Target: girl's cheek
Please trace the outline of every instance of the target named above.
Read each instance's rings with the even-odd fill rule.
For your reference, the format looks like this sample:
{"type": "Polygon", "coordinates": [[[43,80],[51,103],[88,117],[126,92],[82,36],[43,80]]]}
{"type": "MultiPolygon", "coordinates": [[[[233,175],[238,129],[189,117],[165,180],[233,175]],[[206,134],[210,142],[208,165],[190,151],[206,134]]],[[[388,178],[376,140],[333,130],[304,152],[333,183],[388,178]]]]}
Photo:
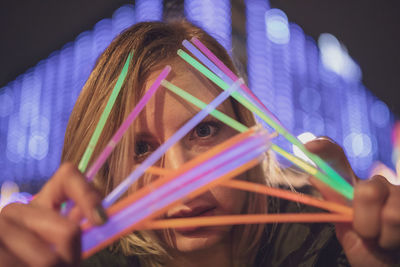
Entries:
{"type": "Polygon", "coordinates": [[[236,214],[240,213],[243,209],[246,198],[246,194],[244,191],[226,188],[221,186],[215,188],[211,190],[219,205],[223,213],[232,214],[236,214]]]}

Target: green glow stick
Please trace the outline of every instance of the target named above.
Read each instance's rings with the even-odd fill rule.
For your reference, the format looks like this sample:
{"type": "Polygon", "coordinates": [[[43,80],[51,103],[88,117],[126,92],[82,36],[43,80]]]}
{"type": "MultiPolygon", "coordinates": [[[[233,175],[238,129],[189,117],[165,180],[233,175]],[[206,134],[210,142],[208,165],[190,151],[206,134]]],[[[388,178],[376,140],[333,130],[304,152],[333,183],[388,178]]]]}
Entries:
{"type": "MultiPolygon", "coordinates": [[[[339,185],[332,180],[325,174],[313,166],[309,164],[303,160],[293,155],[282,148],[275,144],[271,144],[271,149],[290,161],[308,173],[316,177],[320,180],[329,185],[334,184],[333,189],[339,193],[342,191],[338,191],[339,185]]],[[[185,91],[173,84],[165,80],[160,83],[169,90],[201,109],[207,106],[207,104],[185,91]]],[[[239,122],[223,113],[217,110],[213,110],[210,114],[232,128],[240,132],[244,132],[248,130],[248,127],[239,122]]],[[[350,195],[346,195],[347,199],[351,197],[350,195]]]]}
{"type": "Polygon", "coordinates": [[[127,75],[129,64],[133,56],[133,52],[129,54],[129,55],[118,78],[104,110],[101,116],[93,134],[85,151],[79,163],[78,168],[83,174],[86,170],[86,169],[92,155],[101,133],[108,118],[112,108],[119,93],[122,87],[124,81],[127,75]]]}
{"type": "MultiPolygon", "coordinates": [[[[237,92],[233,92],[232,97],[234,98],[252,112],[256,114],[273,128],[280,134],[284,136],[287,140],[298,147],[312,160],[330,177],[329,181],[334,181],[328,184],[337,191],[340,192],[349,199],[353,198],[354,191],[351,185],[345,180],[334,170],[318,156],[308,151],[301,142],[272,119],[265,114],[250,102],[237,92]]],[[[187,62],[199,71],[223,90],[229,89],[229,85],[220,78],[205,67],[195,59],[185,52],[183,50],[179,49],[177,53],[181,57],[187,62]]]]}
{"type": "MultiPolygon", "coordinates": [[[[204,109],[207,105],[207,104],[197,98],[193,96],[189,93],[185,91],[171,83],[165,80],[164,79],[161,83],[161,85],[162,85],[179,96],[201,109],[204,109]]],[[[223,113],[215,109],[209,113],[216,118],[227,124],[227,125],[240,132],[244,132],[245,131],[249,128],[242,124],[223,113]]]]}

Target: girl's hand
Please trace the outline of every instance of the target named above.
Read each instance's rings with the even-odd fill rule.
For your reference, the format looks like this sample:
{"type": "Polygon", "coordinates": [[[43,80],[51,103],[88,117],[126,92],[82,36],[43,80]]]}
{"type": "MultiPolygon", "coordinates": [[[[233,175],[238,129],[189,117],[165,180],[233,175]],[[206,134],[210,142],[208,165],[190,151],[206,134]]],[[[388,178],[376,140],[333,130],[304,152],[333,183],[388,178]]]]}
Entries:
{"type": "Polygon", "coordinates": [[[6,206],[0,213],[0,266],[75,266],[79,264],[81,250],[79,221],[84,215],[92,224],[100,224],[104,222],[104,211],[100,208],[101,198],[97,191],[88,183],[80,172],[71,163],[64,163],[35,197],[33,201],[27,205],[17,203],[6,206]],[[70,213],[67,218],[60,215],[60,204],[69,199],[73,200],[76,206],[70,213]]]}
{"type": "MultiPolygon", "coordinates": [[[[360,181],[353,172],[341,147],[336,144],[328,138],[319,138],[306,144],[308,150],[318,155],[325,160],[354,186],[354,199],[352,203],[354,210],[354,218],[352,224],[336,224],[336,235],[344,250],[348,259],[352,266],[386,266],[400,262],[400,187],[392,185],[383,176],[375,176],[368,180],[364,181],[360,181]]],[[[315,178],[311,178],[311,182],[315,185],[326,199],[344,203],[348,203],[345,199],[323,184],[315,178]]]]}

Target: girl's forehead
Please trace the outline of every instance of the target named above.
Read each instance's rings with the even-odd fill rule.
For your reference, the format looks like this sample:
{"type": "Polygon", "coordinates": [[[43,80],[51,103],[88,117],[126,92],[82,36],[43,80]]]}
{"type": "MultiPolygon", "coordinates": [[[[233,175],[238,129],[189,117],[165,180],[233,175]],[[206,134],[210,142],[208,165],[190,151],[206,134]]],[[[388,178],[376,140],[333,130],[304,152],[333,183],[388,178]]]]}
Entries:
{"type": "MultiPolygon", "coordinates": [[[[181,127],[187,121],[200,111],[200,109],[161,86],[148,102],[139,117],[139,121],[138,126],[141,131],[160,134],[169,136],[181,127]]],[[[168,76],[166,80],[191,94],[205,103],[210,103],[222,91],[204,77],[189,69],[184,69],[183,67],[173,68],[171,73],[168,76]]],[[[230,101],[226,101],[217,109],[231,116],[234,114],[230,101]]],[[[161,71],[154,71],[150,75],[145,84],[145,90],[147,91],[156,79],[161,71]]]]}

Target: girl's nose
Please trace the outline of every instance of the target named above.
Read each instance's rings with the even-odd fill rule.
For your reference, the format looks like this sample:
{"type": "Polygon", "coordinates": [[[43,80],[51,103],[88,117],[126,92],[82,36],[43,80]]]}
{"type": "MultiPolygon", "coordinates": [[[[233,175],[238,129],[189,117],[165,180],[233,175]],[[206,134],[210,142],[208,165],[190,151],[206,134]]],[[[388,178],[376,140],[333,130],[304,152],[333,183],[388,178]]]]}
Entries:
{"type": "Polygon", "coordinates": [[[169,169],[177,169],[185,163],[189,161],[191,158],[190,152],[186,149],[185,149],[184,145],[178,142],[178,143],[173,146],[165,153],[164,162],[164,168],[169,169]]]}

